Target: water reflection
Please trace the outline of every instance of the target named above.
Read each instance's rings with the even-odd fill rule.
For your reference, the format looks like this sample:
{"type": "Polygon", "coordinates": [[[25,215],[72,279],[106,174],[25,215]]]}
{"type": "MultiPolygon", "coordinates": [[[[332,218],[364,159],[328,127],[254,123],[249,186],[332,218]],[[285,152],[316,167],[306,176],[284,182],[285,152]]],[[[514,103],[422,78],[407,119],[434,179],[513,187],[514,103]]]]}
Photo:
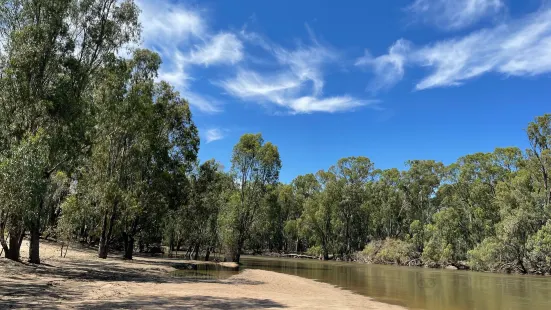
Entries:
{"type": "Polygon", "coordinates": [[[202,281],[217,280],[222,280],[227,279],[234,275],[238,274],[239,272],[238,268],[230,268],[226,267],[216,264],[201,264],[193,265],[189,264],[185,264],[181,266],[175,266],[180,269],[172,272],[172,276],[183,278],[190,280],[202,281]]]}
{"type": "Polygon", "coordinates": [[[247,256],[242,259],[243,267],[270,270],[317,280],[335,285],[382,301],[405,306],[411,309],[459,310],[468,309],[551,309],[551,278],[546,277],[480,273],[473,272],[402,267],[333,262],[326,262],[311,260],[281,259],[247,256]]]}

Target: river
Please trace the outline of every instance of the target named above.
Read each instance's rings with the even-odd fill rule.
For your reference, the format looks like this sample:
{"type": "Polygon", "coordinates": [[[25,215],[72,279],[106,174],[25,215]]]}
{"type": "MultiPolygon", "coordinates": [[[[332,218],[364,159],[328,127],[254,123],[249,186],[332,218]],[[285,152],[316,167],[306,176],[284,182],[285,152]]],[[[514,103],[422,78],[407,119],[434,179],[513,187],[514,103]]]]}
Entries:
{"type": "Polygon", "coordinates": [[[274,271],[312,279],[327,283],[385,302],[404,306],[410,309],[451,310],[478,309],[482,310],[495,309],[514,309],[547,310],[551,309],[551,277],[498,274],[408,267],[376,265],[327,261],[273,258],[250,256],[244,256],[241,261],[244,269],[251,268],[274,271]]]}

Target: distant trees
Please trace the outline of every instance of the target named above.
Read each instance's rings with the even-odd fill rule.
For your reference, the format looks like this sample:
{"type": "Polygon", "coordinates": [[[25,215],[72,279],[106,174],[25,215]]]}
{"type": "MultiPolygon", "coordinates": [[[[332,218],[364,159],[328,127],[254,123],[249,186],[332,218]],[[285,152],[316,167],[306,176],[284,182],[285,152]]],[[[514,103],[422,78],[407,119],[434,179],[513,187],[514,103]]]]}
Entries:
{"type": "Polygon", "coordinates": [[[256,238],[267,238],[256,242],[255,247],[264,242],[264,248],[274,251],[272,239],[282,227],[285,241],[278,248],[282,251],[304,251],[323,258],[338,257],[348,260],[364,249],[365,259],[381,263],[397,263],[414,265],[471,267],[478,270],[549,274],[550,270],[549,251],[550,190],[551,148],[551,115],[538,116],[527,128],[531,148],[525,152],[513,147],[496,149],[493,153],[477,153],[459,158],[457,162],[447,166],[431,160],[407,161],[408,169],[402,172],[396,169],[377,170],[367,158],[359,157],[343,158],[328,170],[297,177],[288,185],[278,184],[278,199],[271,201],[279,205],[269,219],[273,223],[262,227],[275,232],[256,231],[256,238]]]}

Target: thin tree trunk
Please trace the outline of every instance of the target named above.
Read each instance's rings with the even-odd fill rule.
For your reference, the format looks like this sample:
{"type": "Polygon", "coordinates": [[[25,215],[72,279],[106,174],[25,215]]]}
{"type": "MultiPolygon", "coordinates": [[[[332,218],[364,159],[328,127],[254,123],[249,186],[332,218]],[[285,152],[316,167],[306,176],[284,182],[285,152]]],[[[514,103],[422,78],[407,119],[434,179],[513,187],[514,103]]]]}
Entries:
{"type": "Polygon", "coordinates": [[[129,236],[127,235],[124,242],[125,244],[125,248],[124,259],[128,260],[132,260],[133,258],[134,239],[134,237],[133,236],[129,236]]]}
{"type": "Polygon", "coordinates": [[[329,258],[328,250],[326,241],[324,241],[322,245],[323,256],[323,260],[328,260],[329,258]]]}
{"type": "Polygon", "coordinates": [[[169,251],[171,255],[175,248],[174,239],[174,233],[171,233],[170,239],[169,242],[169,251]]]}
{"type": "Polygon", "coordinates": [[[237,245],[231,248],[230,248],[228,253],[226,253],[226,260],[233,262],[239,263],[240,261],[241,252],[244,244],[244,241],[242,237],[241,236],[238,240],[237,245]]]}
{"type": "Polygon", "coordinates": [[[209,261],[210,255],[210,247],[207,247],[205,257],[205,261],[209,261]]]}
{"type": "Polygon", "coordinates": [[[38,210],[36,218],[30,226],[30,231],[29,254],[29,263],[40,264],[40,232],[41,214],[44,207],[44,202],[42,197],[38,205],[38,210]]]}
{"type": "Polygon", "coordinates": [[[199,252],[200,248],[200,244],[198,242],[195,246],[193,259],[196,260],[198,260],[199,252]]]}
{"type": "Polygon", "coordinates": [[[101,234],[99,244],[98,253],[98,257],[103,259],[107,258],[107,240],[106,242],[107,235],[106,237],[107,229],[107,219],[108,221],[107,215],[107,211],[104,215],[102,226],[101,234]]]}
{"type": "MultiPolygon", "coordinates": [[[[31,226],[30,231],[29,253],[29,263],[40,264],[40,253],[39,249],[40,245],[40,242],[39,237],[40,239],[39,224],[38,226],[36,222],[35,224],[31,226]]],[[[38,218],[37,223],[39,220],[38,218]]]]}
{"type": "Polygon", "coordinates": [[[108,250],[109,242],[111,238],[117,209],[117,202],[115,202],[113,208],[109,221],[108,222],[107,215],[107,211],[104,215],[104,218],[102,226],[102,230],[101,234],[99,247],[98,252],[98,258],[106,259],[108,254],[108,250]]]}

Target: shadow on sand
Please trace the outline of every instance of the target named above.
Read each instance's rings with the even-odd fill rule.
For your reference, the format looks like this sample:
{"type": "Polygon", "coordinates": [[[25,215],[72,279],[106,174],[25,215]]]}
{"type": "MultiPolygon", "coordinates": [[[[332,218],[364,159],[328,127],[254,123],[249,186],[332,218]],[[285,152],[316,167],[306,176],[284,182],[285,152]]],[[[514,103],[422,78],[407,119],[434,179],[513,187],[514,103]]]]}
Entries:
{"type": "Polygon", "coordinates": [[[0,264],[0,272],[4,273],[0,282],[0,309],[28,308],[37,309],[57,309],[60,301],[66,306],[82,309],[98,308],[103,309],[117,308],[136,309],[150,308],[179,309],[193,308],[212,309],[245,309],[282,308],[284,306],[267,299],[258,299],[244,298],[230,299],[206,296],[176,297],[159,298],[155,297],[147,297],[117,300],[82,302],[84,292],[61,285],[66,280],[81,282],[83,286],[88,282],[113,282],[120,281],[142,283],[214,283],[232,285],[258,285],[264,282],[235,278],[230,278],[222,280],[212,279],[189,279],[172,276],[168,272],[143,270],[130,266],[126,267],[122,261],[80,261],[66,260],[60,266],[40,265],[31,265],[20,263],[13,265],[0,264]]]}

